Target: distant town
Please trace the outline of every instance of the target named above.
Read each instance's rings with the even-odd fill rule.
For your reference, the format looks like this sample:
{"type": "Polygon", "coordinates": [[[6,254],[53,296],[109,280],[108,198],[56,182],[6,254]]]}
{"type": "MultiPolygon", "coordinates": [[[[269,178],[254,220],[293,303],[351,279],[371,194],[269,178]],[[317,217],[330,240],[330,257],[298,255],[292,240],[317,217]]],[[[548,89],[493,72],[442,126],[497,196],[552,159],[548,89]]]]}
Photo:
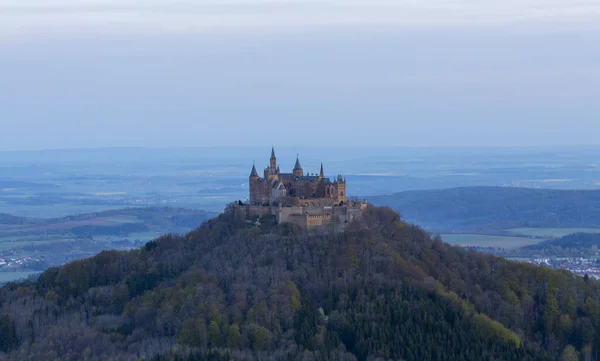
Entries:
{"type": "Polygon", "coordinates": [[[564,269],[583,277],[587,276],[600,281],[600,260],[596,258],[592,258],[576,257],[572,258],[554,257],[537,257],[529,259],[527,262],[537,265],[541,265],[556,269],[564,269]]]}

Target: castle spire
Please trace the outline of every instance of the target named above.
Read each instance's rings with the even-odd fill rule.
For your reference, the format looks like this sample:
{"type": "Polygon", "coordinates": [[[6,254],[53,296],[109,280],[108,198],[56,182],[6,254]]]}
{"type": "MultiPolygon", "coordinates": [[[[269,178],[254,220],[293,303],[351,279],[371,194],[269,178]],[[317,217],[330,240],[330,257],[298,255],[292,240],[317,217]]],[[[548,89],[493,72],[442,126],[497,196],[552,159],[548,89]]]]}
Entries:
{"type": "Polygon", "coordinates": [[[297,157],[295,165],[294,170],[302,170],[302,168],[299,161],[299,154],[297,154],[297,157]]]}
{"type": "Polygon", "coordinates": [[[324,174],[323,163],[321,162],[320,174],[320,178],[324,178],[324,174]]]}
{"type": "Polygon", "coordinates": [[[302,177],[303,175],[303,171],[299,161],[299,155],[297,155],[297,157],[294,169],[293,168],[293,173],[294,177],[302,177]]]}
{"type": "Polygon", "coordinates": [[[277,168],[276,156],[275,155],[274,147],[272,147],[272,150],[270,160],[270,167],[273,171],[274,170],[277,168]]]}
{"type": "Polygon", "coordinates": [[[252,170],[250,176],[251,177],[259,177],[258,173],[255,166],[254,161],[253,164],[252,170]]]}

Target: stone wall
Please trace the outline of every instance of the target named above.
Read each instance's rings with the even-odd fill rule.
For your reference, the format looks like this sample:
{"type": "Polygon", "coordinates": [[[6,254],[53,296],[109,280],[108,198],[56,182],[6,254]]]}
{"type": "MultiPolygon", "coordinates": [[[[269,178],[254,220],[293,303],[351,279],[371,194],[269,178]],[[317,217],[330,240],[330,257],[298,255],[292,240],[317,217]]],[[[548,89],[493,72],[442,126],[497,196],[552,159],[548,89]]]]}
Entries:
{"type": "Polygon", "coordinates": [[[296,215],[303,215],[304,213],[303,207],[299,206],[295,207],[284,207],[278,208],[277,211],[276,210],[278,222],[282,223],[284,222],[288,222],[291,216],[296,215]]]}
{"type": "Polygon", "coordinates": [[[314,228],[328,225],[332,220],[332,216],[330,215],[325,215],[315,216],[307,215],[306,222],[306,228],[308,229],[312,229],[314,228]]]}
{"type": "MultiPolygon", "coordinates": [[[[343,230],[348,223],[352,222],[356,217],[360,217],[362,213],[367,207],[367,202],[352,202],[348,203],[343,206],[329,205],[318,202],[314,200],[308,200],[301,205],[295,206],[274,206],[242,205],[235,205],[235,208],[241,211],[247,218],[256,216],[261,217],[266,214],[272,214],[276,216],[279,223],[292,223],[303,229],[308,230],[324,226],[333,225],[336,230],[343,230]]],[[[321,199],[323,200],[332,201],[328,199],[321,199]]]]}
{"type": "Polygon", "coordinates": [[[246,217],[256,217],[254,216],[262,217],[263,215],[271,213],[271,208],[267,206],[247,205],[242,205],[244,206],[239,206],[243,211],[244,212],[246,217]]]}

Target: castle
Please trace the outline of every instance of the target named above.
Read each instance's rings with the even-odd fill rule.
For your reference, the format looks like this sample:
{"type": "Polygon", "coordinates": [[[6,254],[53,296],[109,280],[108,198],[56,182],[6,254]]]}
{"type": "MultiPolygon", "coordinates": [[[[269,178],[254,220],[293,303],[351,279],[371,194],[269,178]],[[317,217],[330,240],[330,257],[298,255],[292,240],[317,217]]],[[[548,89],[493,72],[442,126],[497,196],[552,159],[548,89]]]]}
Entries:
{"type": "Polygon", "coordinates": [[[241,212],[247,217],[262,216],[269,214],[275,215],[279,223],[286,222],[295,224],[303,229],[311,229],[323,226],[330,226],[336,229],[341,230],[367,207],[366,201],[360,202],[349,201],[346,192],[347,181],[339,174],[333,181],[325,176],[322,162],[319,175],[304,174],[298,156],[292,173],[281,173],[275,154],[274,148],[272,148],[269,167],[265,168],[261,179],[254,163],[249,178],[249,195],[248,202],[238,202],[234,208],[241,212]]]}
{"type": "Polygon", "coordinates": [[[319,175],[305,175],[297,156],[295,165],[291,173],[281,173],[277,161],[274,148],[272,148],[269,167],[264,169],[264,177],[261,179],[254,164],[249,179],[249,186],[250,190],[249,201],[250,205],[275,205],[282,197],[297,197],[301,199],[323,199],[326,203],[335,204],[342,204],[347,202],[346,191],[346,180],[339,174],[336,180],[332,181],[324,176],[324,171],[322,162],[319,175]]]}

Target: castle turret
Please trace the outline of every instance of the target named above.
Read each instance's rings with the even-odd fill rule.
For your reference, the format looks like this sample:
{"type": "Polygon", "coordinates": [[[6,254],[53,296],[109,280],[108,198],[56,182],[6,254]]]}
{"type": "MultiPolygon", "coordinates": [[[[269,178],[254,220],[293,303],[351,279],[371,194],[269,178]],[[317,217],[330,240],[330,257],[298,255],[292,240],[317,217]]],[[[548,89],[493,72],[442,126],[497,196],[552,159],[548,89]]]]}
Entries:
{"type": "Polygon", "coordinates": [[[260,178],[257,171],[254,162],[252,169],[249,179],[249,200],[250,204],[261,203],[262,194],[261,193],[260,178]]]}
{"type": "Polygon", "coordinates": [[[294,169],[293,168],[293,173],[294,177],[299,177],[303,176],[303,170],[300,164],[299,160],[299,156],[297,154],[297,157],[294,169]]]}
{"type": "Polygon", "coordinates": [[[254,163],[253,164],[253,165],[251,173],[249,177],[251,178],[249,179],[255,178],[259,178],[259,176],[254,163]]]}

